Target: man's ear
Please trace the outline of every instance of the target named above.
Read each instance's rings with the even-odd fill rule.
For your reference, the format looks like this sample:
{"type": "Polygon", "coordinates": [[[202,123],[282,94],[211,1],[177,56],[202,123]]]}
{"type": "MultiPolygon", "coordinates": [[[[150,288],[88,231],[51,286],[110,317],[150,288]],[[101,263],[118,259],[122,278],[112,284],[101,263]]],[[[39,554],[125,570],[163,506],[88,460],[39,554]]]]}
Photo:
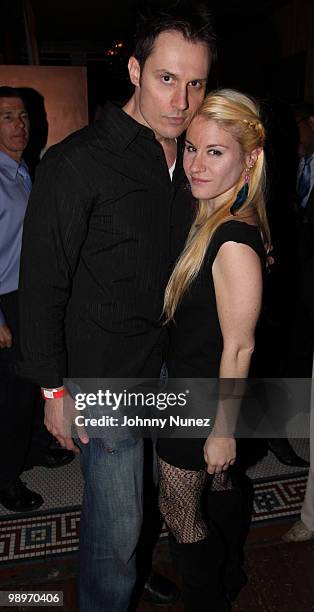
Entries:
{"type": "Polygon", "coordinates": [[[313,132],[314,132],[314,115],[311,115],[308,119],[308,123],[310,126],[313,132]]]}
{"type": "Polygon", "coordinates": [[[140,75],[141,71],[140,70],[140,66],[138,60],[133,56],[131,56],[128,63],[128,69],[131,83],[137,88],[140,84],[140,75]]]}

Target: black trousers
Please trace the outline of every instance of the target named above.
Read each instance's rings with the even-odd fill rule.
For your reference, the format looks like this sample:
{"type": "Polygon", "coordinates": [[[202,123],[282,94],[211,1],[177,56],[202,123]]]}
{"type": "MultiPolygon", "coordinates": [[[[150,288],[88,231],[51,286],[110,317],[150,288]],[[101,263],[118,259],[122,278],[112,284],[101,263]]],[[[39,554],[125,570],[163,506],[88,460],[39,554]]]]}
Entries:
{"type": "MultiPolygon", "coordinates": [[[[312,374],[314,343],[314,319],[311,310],[304,300],[299,299],[296,310],[294,320],[291,327],[290,336],[290,342],[287,354],[284,375],[293,378],[311,378],[312,374]]],[[[314,278],[309,282],[314,282],[314,278]]]]}
{"type": "Polygon", "coordinates": [[[30,467],[35,464],[41,453],[46,448],[50,441],[50,434],[45,430],[43,422],[43,404],[40,397],[39,388],[33,384],[18,377],[15,372],[15,362],[20,359],[18,308],[18,292],[14,292],[0,296],[0,305],[13,337],[12,348],[0,349],[0,408],[1,430],[0,461],[0,490],[9,486],[15,481],[26,466],[30,467]],[[37,425],[34,430],[34,420],[37,425]]]}

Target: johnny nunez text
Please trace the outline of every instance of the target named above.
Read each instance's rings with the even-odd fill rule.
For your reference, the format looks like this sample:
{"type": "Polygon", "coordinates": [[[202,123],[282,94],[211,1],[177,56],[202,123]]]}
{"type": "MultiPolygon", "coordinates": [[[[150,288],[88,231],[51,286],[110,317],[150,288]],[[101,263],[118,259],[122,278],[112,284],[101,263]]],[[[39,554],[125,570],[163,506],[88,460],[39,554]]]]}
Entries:
{"type": "Polygon", "coordinates": [[[104,415],[99,418],[84,417],[83,415],[78,415],[75,419],[76,426],[105,427],[154,427],[163,429],[166,425],[180,427],[210,427],[211,422],[211,418],[186,418],[178,416],[170,416],[166,418],[144,418],[136,416],[134,417],[129,417],[125,415],[121,418],[113,417],[114,416],[104,415]]]}

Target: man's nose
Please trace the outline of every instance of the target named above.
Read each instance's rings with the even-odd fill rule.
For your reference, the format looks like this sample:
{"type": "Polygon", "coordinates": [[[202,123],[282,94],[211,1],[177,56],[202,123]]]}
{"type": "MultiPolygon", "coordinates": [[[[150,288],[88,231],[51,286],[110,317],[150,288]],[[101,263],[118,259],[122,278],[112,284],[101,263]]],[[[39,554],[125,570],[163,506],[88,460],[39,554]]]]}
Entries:
{"type": "Polygon", "coordinates": [[[173,106],[177,109],[181,110],[182,111],[187,109],[189,105],[188,102],[188,96],[186,87],[181,87],[183,88],[178,88],[175,93],[173,99],[173,106]]]}
{"type": "Polygon", "coordinates": [[[22,117],[17,117],[15,123],[18,128],[25,128],[27,121],[27,120],[22,117]]]}

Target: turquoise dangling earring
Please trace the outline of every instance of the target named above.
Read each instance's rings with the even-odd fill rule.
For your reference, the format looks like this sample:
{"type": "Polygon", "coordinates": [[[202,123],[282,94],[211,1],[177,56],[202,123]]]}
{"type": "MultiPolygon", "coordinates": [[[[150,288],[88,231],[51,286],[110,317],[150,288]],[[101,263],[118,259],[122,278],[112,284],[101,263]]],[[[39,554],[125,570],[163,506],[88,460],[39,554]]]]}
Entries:
{"type": "Polygon", "coordinates": [[[234,216],[239,209],[240,209],[246,200],[248,195],[249,187],[249,180],[250,176],[249,173],[251,168],[247,168],[246,171],[245,180],[244,184],[238,192],[237,195],[236,199],[232,205],[230,209],[230,213],[234,216]]]}

